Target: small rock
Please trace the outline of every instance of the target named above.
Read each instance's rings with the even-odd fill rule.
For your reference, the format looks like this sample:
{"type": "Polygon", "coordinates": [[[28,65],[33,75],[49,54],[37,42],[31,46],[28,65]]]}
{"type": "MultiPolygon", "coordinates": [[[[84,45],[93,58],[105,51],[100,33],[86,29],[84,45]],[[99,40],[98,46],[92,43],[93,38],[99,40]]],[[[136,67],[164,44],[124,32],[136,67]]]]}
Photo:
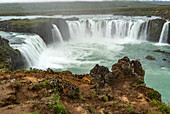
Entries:
{"type": "Polygon", "coordinates": [[[54,72],[52,69],[48,68],[46,72],[49,74],[53,74],[54,72]]]}
{"type": "Polygon", "coordinates": [[[162,59],[163,61],[167,61],[167,59],[162,59]]]}
{"type": "Polygon", "coordinates": [[[151,60],[156,60],[156,58],[150,55],[149,54],[146,58],[145,56],[146,59],[151,60]]]}

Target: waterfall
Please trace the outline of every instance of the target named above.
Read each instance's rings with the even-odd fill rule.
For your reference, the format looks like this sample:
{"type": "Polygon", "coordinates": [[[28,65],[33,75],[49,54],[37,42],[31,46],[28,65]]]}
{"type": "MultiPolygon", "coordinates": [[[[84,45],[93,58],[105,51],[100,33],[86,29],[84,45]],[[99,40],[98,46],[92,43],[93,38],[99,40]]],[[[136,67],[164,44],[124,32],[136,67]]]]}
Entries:
{"type": "Polygon", "coordinates": [[[52,24],[53,27],[52,32],[53,38],[53,42],[55,42],[55,43],[59,41],[59,42],[63,42],[63,39],[61,34],[60,31],[56,25],[52,24]]]}
{"type": "Polygon", "coordinates": [[[91,38],[108,38],[125,39],[123,38],[133,39],[137,40],[138,39],[146,40],[147,34],[148,21],[140,20],[127,20],[123,19],[103,20],[83,19],[82,19],[78,21],[67,21],[69,28],[69,29],[71,36],[72,39],[84,38],[90,37],[91,38]]]}
{"type": "Polygon", "coordinates": [[[22,44],[21,41],[18,45],[17,42],[11,44],[12,47],[19,50],[24,58],[25,58],[27,65],[28,66],[30,67],[35,65],[36,64],[38,60],[40,55],[46,47],[46,45],[42,39],[39,35],[16,35],[16,38],[14,39],[18,39],[22,40],[22,44]]]}
{"type": "Polygon", "coordinates": [[[166,22],[163,27],[162,30],[159,41],[159,43],[167,43],[168,36],[169,28],[169,22],[166,22]]]}

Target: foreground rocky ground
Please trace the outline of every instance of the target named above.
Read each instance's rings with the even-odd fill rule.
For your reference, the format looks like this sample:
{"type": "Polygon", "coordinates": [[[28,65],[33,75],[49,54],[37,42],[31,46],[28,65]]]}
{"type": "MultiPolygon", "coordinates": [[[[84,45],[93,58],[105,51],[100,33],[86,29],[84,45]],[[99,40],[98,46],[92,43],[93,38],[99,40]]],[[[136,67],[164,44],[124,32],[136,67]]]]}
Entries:
{"type": "Polygon", "coordinates": [[[23,69],[19,71],[11,72],[6,69],[1,69],[0,74],[0,110],[1,114],[21,114],[25,113],[36,114],[40,113],[41,114],[59,113],[63,114],[67,113],[76,114],[86,114],[90,113],[101,114],[124,113],[170,113],[170,108],[164,105],[161,101],[161,95],[156,91],[152,89],[145,86],[144,81],[144,76],[145,72],[142,68],[141,64],[138,60],[134,60],[130,61],[127,57],[122,58],[117,63],[112,66],[112,71],[110,72],[107,67],[96,65],[90,72],[90,74],[76,75],[73,74],[69,71],[55,72],[50,69],[46,71],[42,71],[34,69],[27,70],[23,69]]]}

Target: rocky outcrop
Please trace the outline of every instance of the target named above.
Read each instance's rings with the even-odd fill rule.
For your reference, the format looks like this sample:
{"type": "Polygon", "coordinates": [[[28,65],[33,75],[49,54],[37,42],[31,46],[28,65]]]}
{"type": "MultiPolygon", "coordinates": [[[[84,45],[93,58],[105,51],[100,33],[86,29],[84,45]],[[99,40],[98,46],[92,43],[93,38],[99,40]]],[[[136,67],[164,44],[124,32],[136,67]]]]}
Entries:
{"type": "Polygon", "coordinates": [[[112,67],[112,72],[109,72],[108,68],[103,66],[96,65],[90,72],[91,77],[93,77],[95,82],[97,83],[99,87],[104,87],[104,86],[109,84],[111,86],[115,84],[113,83],[117,80],[125,79],[127,78],[131,78],[131,77],[135,80],[137,81],[139,79],[144,81],[144,78],[145,72],[142,67],[141,63],[137,60],[135,60],[129,61],[131,60],[127,57],[123,57],[125,58],[119,60],[118,63],[114,64],[112,67]]]}
{"type": "Polygon", "coordinates": [[[141,64],[138,60],[134,60],[130,61],[129,57],[124,57],[112,66],[112,71],[110,72],[107,67],[96,65],[90,72],[90,74],[75,75],[68,71],[63,71],[59,72],[53,71],[50,68],[46,71],[42,71],[37,69],[33,69],[21,71],[11,72],[4,72],[2,68],[0,71],[0,112],[3,114],[16,112],[20,114],[21,113],[28,113],[32,112],[41,113],[48,113],[46,114],[56,113],[57,114],[61,112],[64,114],[67,112],[68,114],[95,113],[117,113],[130,114],[135,113],[147,114],[154,110],[153,114],[154,113],[170,113],[170,108],[165,106],[161,101],[161,95],[155,90],[145,86],[144,82],[144,71],[141,64]],[[99,82],[104,82],[104,86],[101,84],[101,86],[99,82]]]}
{"type": "Polygon", "coordinates": [[[170,55],[170,52],[163,51],[159,49],[153,51],[155,52],[165,54],[170,55]]]}
{"type": "Polygon", "coordinates": [[[147,40],[150,41],[154,42],[158,42],[160,37],[163,26],[166,21],[162,19],[152,19],[154,20],[150,20],[148,26],[148,35],[147,40]]]}
{"type": "Polygon", "coordinates": [[[56,24],[60,31],[62,36],[65,41],[69,40],[70,36],[70,35],[67,23],[66,24],[66,20],[62,19],[32,19],[28,20],[30,19],[27,19],[23,20],[14,20],[0,21],[0,30],[3,31],[18,32],[31,33],[35,33],[39,35],[44,41],[47,45],[52,43],[53,41],[52,28],[53,30],[52,24],[56,24]]]}
{"type": "Polygon", "coordinates": [[[8,43],[9,41],[0,37],[0,68],[8,68],[10,70],[14,70],[22,68],[24,65],[23,59],[21,54],[18,49],[14,50],[14,49],[10,47],[8,43]]]}

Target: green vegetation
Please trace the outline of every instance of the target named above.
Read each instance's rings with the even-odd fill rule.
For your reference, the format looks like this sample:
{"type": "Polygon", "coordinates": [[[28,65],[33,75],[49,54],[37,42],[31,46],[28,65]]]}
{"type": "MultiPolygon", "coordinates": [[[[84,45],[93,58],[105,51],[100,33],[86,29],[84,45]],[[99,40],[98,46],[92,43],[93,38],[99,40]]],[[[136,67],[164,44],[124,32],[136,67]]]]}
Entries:
{"type": "Polygon", "coordinates": [[[144,81],[139,78],[137,81],[137,85],[140,85],[144,83],[144,81]]]}
{"type": "Polygon", "coordinates": [[[103,99],[105,102],[108,102],[108,97],[106,96],[104,96],[103,99]]]}
{"type": "Polygon", "coordinates": [[[88,113],[94,113],[95,112],[90,105],[89,107],[88,105],[88,113]]]}
{"type": "Polygon", "coordinates": [[[10,70],[6,68],[5,71],[6,73],[10,73],[11,71],[10,70]]]}
{"type": "Polygon", "coordinates": [[[91,94],[92,99],[93,98],[97,95],[96,91],[92,91],[91,94]]]}
{"type": "Polygon", "coordinates": [[[50,105],[48,102],[48,106],[51,107],[52,106],[53,112],[54,110],[55,114],[66,114],[67,112],[67,111],[64,105],[60,102],[60,98],[59,94],[56,93],[56,94],[49,98],[53,101],[55,101],[55,105],[53,105],[53,107],[51,103],[50,105]]]}
{"type": "Polygon", "coordinates": [[[170,112],[170,106],[166,105],[166,104],[159,101],[159,93],[158,92],[154,90],[150,90],[150,92],[148,96],[149,97],[149,101],[154,105],[157,106],[160,111],[164,114],[169,114],[170,112]]]}
{"type": "Polygon", "coordinates": [[[17,12],[21,13],[23,12],[27,13],[32,12],[55,11],[60,11],[65,10],[63,11],[75,10],[79,10],[96,9],[112,8],[121,7],[131,7],[148,6],[158,6],[152,3],[143,2],[131,1],[128,2],[124,1],[108,1],[106,2],[73,2],[64,2],[42,3],[31,3],[23,4],[25,3],[4,4],[0,4],[0,13],[13,13],[17,12]]]}
{"type": "Polygon", "coordinates": [[[111,101],[108,103],[115,103],[115,104],[120,102],[118,101],[111,101]]]}
{"type": "Polygon", "coordinates": [[[159,96],[159,93],[158,92],[154,90],[150,90],[150,92],[148,96],[151,100],[158,100],[159,96]]]}
{"type": "Polygon", "coordinates": [[[170,106],[168,106],[165,104],[161,102],[154,99],[155,100],[151,100],[152,103],[156,106],[157,106],[160,111],[164,114],[169,114],[170,112],[170,106]]]}
{"type": "Polygon", "coordinates": [[[50,19],[34,19],[28,20],[30,19],[23,19],[25,20],[20,20],[10,21],[12,27],[14,28],[23,29],[27,31],[27,32],[31,32],[32,27],[33,28],[37,28],[41,26],[41,23],[46,22],[50,19]]]}
{"type": "Polygon", "coordinates": [[[127,105],[127,110],[131,113],[135,112],[134,111],[133,107],[129,105],[128,107],[127,105]]]}
{"type": "MultiPolygon", "coordinates": [[[[6,68],[6,67],[5,62],[9,60],[10,58],[9,52],[7,50],[0,46],[0,70],[2,68],[6,68]]],[[[8,69],[6,69],[6,70],[7,70],[8,69]]]]}
{"type": "Polygon", "coordinates": [[[37,88],[41,88],[40,84],[37,83],[33,86],[37,88]]]}
{"type": "MultiPolygon", "coordinates": [[[[155,9],[160,8],[159,5],[159,3],[155,3],[136,1],[106,1],[104,2],[68,2],[70,3],[66,2],[42,3],[29,3],[23,4],[25,3],[4,4],[0,4],[0,14],[1,16],[5,16],[16,15],[16,16],[21,15],[55,15],[59,14],[59,15],[82,14],[114,14],[126,12],[138,12],[137,15],[144,15],[142,14],[144,13],[141,14],[141,11],[145,12],[145,14],[152,15],[147,12],[153,10],[155,11],[155,9]]],[[[164,3],[164,5],[170,5],[170,3],[166,2],[168,3],[164,3]]],[[[28,27],[31,25],[25,25],[24,26],[28,27]]],[[[19,25],[20,24],[17,24],[21,27],[23,27],[19,25]]],[[[160,7],[165,7],[163,6],[162,6],[160,7]]]]}
{"type": "Polygon", "coordinates": [[[35,103],[37,102],[35,101],[30,101],[30,103],[34,104],[35,103]]]}
{"type": "Polygon", "coordinates": [[[48,80],[44,80],[41,84],[44,88],[50,89],[51,87],[48,80]]]}
{"type": "Polygon", "coordinates": [[[80,94],[79,97],[81,99],[83,99],[83,95],[80,94]]]}
{"type": "Polygon", "coordinates": [[[39,112],[38,111],[34,111],[34,112],[27,113],[30,114],[39,114],[39,112]]]}

